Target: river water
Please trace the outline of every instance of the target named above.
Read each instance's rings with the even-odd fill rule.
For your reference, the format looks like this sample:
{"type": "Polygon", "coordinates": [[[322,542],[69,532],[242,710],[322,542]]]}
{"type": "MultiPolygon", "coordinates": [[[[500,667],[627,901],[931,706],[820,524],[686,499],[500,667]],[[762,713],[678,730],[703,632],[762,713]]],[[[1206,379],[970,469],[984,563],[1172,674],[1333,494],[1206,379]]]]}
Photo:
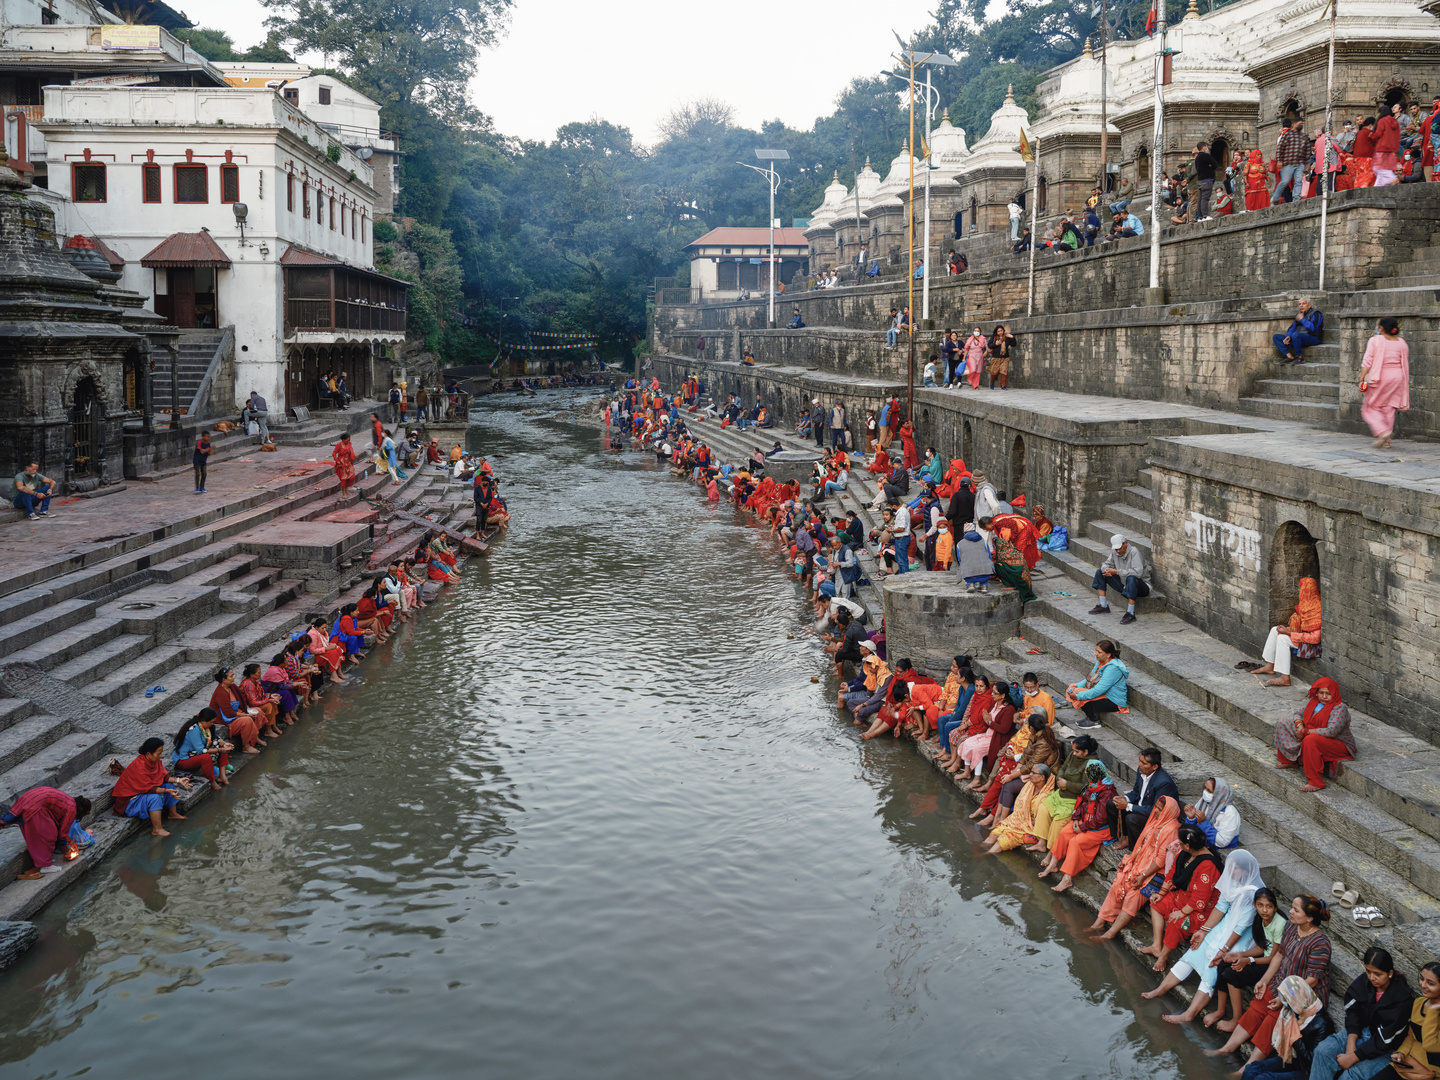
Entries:
{"type": "Polygon", "coordinates": [[[905,745],[861,742],[831,707],[818,645],[801,631],[805,608],[764,533],[656,468],[650,455],[602,453],[599,436],[492,406],[477,411],[470,441],[493,456],[515,519],[509,534],[416,624],[373,653],[363,683],[340,690],[166,840],[137,839],[45,912],[40,946],[0,978],[0,1077],[141,1076],[274,1077],[727,1078],[930,1076],[1213,1077],[1194,1035],[1160,1022],[1161,1005],[1139,1000],[1155,979],[1120,948],[1083,940],[1090,913],[1045,891],[1022,856],[981,857],[963,800],[905,745]]]}

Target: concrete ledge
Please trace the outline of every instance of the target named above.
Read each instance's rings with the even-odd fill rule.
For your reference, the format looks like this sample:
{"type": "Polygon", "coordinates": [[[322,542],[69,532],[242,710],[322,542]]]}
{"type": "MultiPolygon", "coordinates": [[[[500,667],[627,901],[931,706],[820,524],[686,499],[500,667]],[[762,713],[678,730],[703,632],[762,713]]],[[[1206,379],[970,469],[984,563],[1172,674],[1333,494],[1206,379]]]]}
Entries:
{"type": "Polygon", "coordinates": [[[913,572],[887,577],[882,587],[886,627],[886,652],[891,659],[909,657],[918,669],[939,672],[948,672],[955,654],[982,655],[993,654],[1017,633],[1023,609],[1017,593],[994,584],[988,593],[967,593],[964,583],[957,580],[953,572],[913,572]]]}

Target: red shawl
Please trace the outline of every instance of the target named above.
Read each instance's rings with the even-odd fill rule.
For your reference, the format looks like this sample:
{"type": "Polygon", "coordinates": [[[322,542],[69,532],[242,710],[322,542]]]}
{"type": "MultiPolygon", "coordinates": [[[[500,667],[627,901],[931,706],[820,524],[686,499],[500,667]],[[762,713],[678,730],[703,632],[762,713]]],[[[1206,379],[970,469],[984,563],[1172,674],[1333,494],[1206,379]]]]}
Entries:
{"type": "Polygon", "coordinates": [[[981,733],[987,729],[984,720],[984,714],[988,712],[994,703],[993,691],[979,692],[974,694],[968,707],[968,713],[970,720],[966,734],[967,738],[981,733]]]}
{"type": "Polygon", "coordinates": [[[1302,721],[1307,729],[1323,729],[1329,726],[1331,710],[1337,705],[1341,704],[1340,686],[1333,678],[1322,677],[1314,681],[1309,691],[1309,698],[1302,712],[1302,721]],[[1330,703],[1320,703],[1317,694],[1320,689],[1328,689],[1332,695],[1330,703]]]}
{"type": "Polygon", "coordinates": [[[112,792],[114,799],[114,815],[123,817],[130,798],[138,795],[150,793],[163,784],[168,777],[168,771],[160,761],[151,761],[141,755],[137,755],[118,778],[112,792]]]}
{"type": "Polygon", "coordinates": [[[993,528],[1000,535],[1015,545],[1022,555],[1028,568],[1033,569],[1040,560],[1037,532],[1033,522],[1019,514],[1000,514],[993,517],[993,528]]]}
{"type": "Polygon", "coordinates": [[[238,714],[245,711],[245,707],[240,701],[234,690],[217,685],[210,700],[210,707],[215,710],[223,722],[227,722],[232,719],[238,714]]]}
{"type": "Polygon", "coordinates": [[[936,492],[938,497],[942,499],[950,499],[959,489],[961,481],[971,475],[963,460],[958,458],[951,460],[949,469],[945,475],[941,484],[937,486],[936,492]]]}

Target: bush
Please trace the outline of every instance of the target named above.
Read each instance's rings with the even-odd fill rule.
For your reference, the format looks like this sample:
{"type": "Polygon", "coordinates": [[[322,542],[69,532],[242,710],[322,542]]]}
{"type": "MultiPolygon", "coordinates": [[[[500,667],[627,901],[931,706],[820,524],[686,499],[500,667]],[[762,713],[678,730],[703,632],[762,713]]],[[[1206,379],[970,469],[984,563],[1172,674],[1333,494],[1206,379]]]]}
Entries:
{"type": "Polygon", "coordinates": [[[378,218],[373,222],[372,232],[373,240],[378,243],[390,243],[396,240],[398,236],[398,231],[392,222],[383,218],[378,218]]]}
{"type": "Polygon", "coordinates": [[[333,162],[339,163],[341,156],[341,148],[339,144],[331,142],[327,144],[326,152],[326,156],[333,162]]]}

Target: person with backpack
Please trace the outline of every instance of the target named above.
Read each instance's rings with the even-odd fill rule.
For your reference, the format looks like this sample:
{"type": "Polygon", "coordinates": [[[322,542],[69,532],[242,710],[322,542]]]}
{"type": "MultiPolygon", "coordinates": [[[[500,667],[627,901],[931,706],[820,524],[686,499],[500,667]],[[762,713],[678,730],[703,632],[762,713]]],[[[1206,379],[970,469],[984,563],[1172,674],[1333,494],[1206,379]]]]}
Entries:
{"type": "Polygon", "coordinates": [[[390,419],[392,424],[401,422],[401,410],[402,394],[398,383],[392,382],[388,397],[390,408],[390,419]]]}

